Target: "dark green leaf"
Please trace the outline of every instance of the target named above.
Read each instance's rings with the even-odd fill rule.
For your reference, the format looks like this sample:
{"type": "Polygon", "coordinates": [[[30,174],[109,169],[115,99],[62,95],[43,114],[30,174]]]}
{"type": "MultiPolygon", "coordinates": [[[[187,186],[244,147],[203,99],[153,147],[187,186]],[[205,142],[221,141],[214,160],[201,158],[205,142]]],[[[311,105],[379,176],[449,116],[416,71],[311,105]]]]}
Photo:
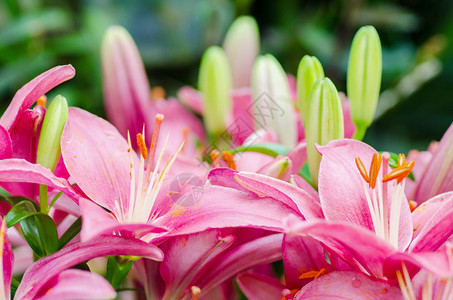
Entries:
{"type": "Polygon", "coordinates": [[[279,155],[283,156],[287,154],[289,150],[287,147],[280,144],[270,143],[264,143],[260,144],[253,144],[248,146],[244,146],[236,148],[230,151],[233,155],[234,154],[241,152],[253,152],[265,154],[273,157],[277,157],[279,155]]]}
{"type": "Polygon", "coordinates": [[[108,259],[107,268],[107,272],[106,277],[107,279],[111,284],[114,289],[117,289],[121,284],[129,272],[132,266],[133,262],[129,260],[122,259],[117,257],[109,257],[108,259]]]}
{"type": "Polygon", "coordinates": [[[38,213],[34,204],[31,200],[23,200],[12,207],[11,209],[5,217],[8,228],[13,226],[19,222],[34,215],[38,214],[38,213]]]}
{"type": "Polygon", "coordinates": [[[58,250],[58,235],[55,223],[47,214],[38,213],[30,217],[22,220],[20,223],[21,228],[25,238],[30,246],[33,250],[39,257],[43,257],[52,254],[58,250]]]}
{"type": "Polygon", "coordinates": [[[59,245],[58,248],[60,249],[66,245],[69,242],[80,232],[82,224],[81,217],[79,217],[66,231],[61,237],[59,241],[59,245]]]}

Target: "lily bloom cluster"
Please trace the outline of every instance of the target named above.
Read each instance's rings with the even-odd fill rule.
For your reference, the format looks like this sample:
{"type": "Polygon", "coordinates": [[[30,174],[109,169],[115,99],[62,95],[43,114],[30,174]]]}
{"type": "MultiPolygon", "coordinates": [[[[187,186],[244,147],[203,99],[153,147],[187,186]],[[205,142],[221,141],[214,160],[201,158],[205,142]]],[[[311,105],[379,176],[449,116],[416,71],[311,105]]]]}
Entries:
{"type": "Polygon", "coordinates": [[[231,26],[222,47],[212,46],[204,54],[200,67],[198,89],[182,86],[176,98],[165,99],[165,91],[160,87],[150,88],[142,61],[133,40],[124,28],[112,27],[106,33],[101,50],[105,108],[110,122],[81,109],[68,106],[64,96],[56,96],[47,107],[46,92],[76,75],[71,65],[58,66],[41,74],[19,90],[0,119],[0,183],[4,191],[0,199],[1,226],[0,231],[0,299],[243,299],[453,299],[453,124],[440,141],[432,144],[426,152],[411,151],[408,155],[377,151],[361,141],[373,119],[379,95],[382,68],[380,40],[372,26],[361,27],[352,41],[347,78],[347,96],[337,91],[316,57],[306,56],[301,60],[296,78],[286,74],[276,59],[270,54],[259,56],[259,36],[257,24],[251,17],[241,17],[231,26]]]}

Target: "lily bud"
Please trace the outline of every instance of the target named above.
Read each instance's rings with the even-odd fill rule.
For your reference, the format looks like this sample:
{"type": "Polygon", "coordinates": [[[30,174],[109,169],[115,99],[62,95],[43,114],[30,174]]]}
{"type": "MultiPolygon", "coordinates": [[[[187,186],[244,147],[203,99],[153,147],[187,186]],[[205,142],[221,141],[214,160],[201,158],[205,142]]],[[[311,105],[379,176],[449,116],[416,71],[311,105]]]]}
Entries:
{"type": "Polygon", "coordinates": [[[318,79],[313,87],[309,97],[308,114],[308,118],[305,127],[305,132],[307,144],[307,159],[312,180],[314,186],[317,186],[319,167],[321,156],[315,148],[315,144],[321,145],[325,145],[332,140],[344,138],[344,126],[342,108],[340,99],[337,90],[332,82],[329,78],[318,79]]]}
{"type": "Polygon", "coordinates": [[[276,132],[280,143],[292,149],[296,144],[297,139],[296,122],[294,112],[294,106],[292,101],[286,74],[278,61],[272,55],[268,54],[257,58],[253,67],[251,81],[253,108],[253,114],[256,127],[261,128],[270,129],[276,132]]]}
{"type": "Polygon", "coordinates": [[[257,172],[261,174],[262,174],[278,179],[285,181],[288,181],[290,177],[293,166],[291,159],[285,156],[283,157],[281,156],[277,158],[272,162],[266,165],[257,172]]]}
{"type": "Polygon", "coordinates": [[[198,81],[199,89],[203,95],[204,99],[204,110],[203,119],[208,132],[212,136],[218,136],[226,129],[225,122],[226,118],[231,114],[231,99],[229,94],[232,87],[231,80],[231,76],[228,61],[222,48],[215,46],[211,46],[206,51],[203,56],[200,67],[198,81]]]}
{"type": "Polygon", "coordinates": [[[354,138],[362,140],[366,130],[372,122],[375,113],[380,90],[382,71],[382,55],[380,39],[376,30],[373,26],[363,26],[356,34],[352,43],[349,59],[347,77],[347,94],[350,101],[352,118],[357,128],[354,138]]]}
{"type": "MultiPolygon", "coordinates": [[[[109,120],[118,130],[126,138],[128,130],[133,137],[142,132],[144,123],[146,129],[151,129],[154,125],[150,116],[154,116],[157,110],[151,100],[150,87],[146,73],[145,68],[136,45],[133,39],[126,29],[120,26],[112,26],[107,29],[103,39],[101,50],[102,78],[104,98],[104,104],[107,116],[109,120]]],[[[150,131],[145,140],[149,142],[151,130],[147,130],[150,131]]],[[[133,146],[136,147],[135,141],[132,141],[133,146]]]]}
{"type": "Polygon", "coordinates": [[[253,17],[247,16],[243,16],[236,19],[230,27],[225,37],[223,44],[223,48],[228,59],[230,65],[232,77],[233,88],[236,89],[250,86],[250,78],[254,61],[259,53],[260,41],[258,25],[253,17]]]}
{"type": "Polygon", "coordinates": [[[307,119],[308,111],[308,99],[312,88],[315,82],[319,79],[324,78],[324,71],[320,62],[316,57],[312,56],[305,55],[300,62],[298,69],[297,76],[297,93],[298,99],[297,106],[300,112],[302,120],[305,124],[307,119]]]}
{"type": "Polygon", "coordinates": [[[42,126],[38,144],[37,155],[37,163],[53,171],[60,157],[61,152],[60,143],[61,135],[68,118],[68,105],[66,99],[62,96],[58,95],[53,100],[49,106],[45,115],[42,126]]]}

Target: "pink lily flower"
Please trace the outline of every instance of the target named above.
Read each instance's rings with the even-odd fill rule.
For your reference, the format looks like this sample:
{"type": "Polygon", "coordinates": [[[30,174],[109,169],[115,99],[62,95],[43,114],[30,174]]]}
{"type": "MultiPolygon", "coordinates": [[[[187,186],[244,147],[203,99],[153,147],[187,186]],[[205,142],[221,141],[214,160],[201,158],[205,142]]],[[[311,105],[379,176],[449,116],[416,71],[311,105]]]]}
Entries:
{"type": "MultiPolygon", "coordinates": [[[[250,227],[281,231],[281,220],[291,212],[301,214],[292,200],[268,197],[262,197],[248,191],[211,184],[224,169],[219,169],[211,181],[201,186],[201,196],[196,198],[190,193],[182,196],[175,201],[164,188],[164,180],[168,175],[169,169],[176,160],[177,153],[167,159],[166,165],[162,161],[162,152],[158,155],[157,162],[153,159],[155,148],[150,147],[149,158],[141,134],[138,135],[141,152],[138,158],[132,149],[130,141],[126,142],[113,125],[98,117],[78,109],[70,109],[68,123],[62,135],[62,155],[69,174],[91,201],[81,199],[80,204],[84,220],[81,235],[83,242],[98,235],[119,232],[123,235],[141,238],[147,241],[159,242],[169,236],[188,234],[202,231],[208,228],[241,227],[250,227]],[[109,213],[99,206],[109,209],[109,213]]],[[[154,130],[154,146],[159,134],[158,130],[154,130]]],[[[158,125],[163,119],[158,117],[158,125]]],[[[306,195],[301,191],[301,199],[306,195]]],[[[290,189],[296,189],[289,184],[290,189]]]]}
{"type": "Polygon", "coordinates": [[[440,195],[426,202],[425,207],[432,208],[420,216],[411,216],[409,206],[403,192],[405,176],[409,175],[411,163],[407,163],[401,158],[399,167],[390,172],[388,168],[388,156],[384,154],[382,158],[383,163],[381,168],[380,156],[370,147],[363,143],[352,140],[338,140],[318,148],[322,156],[319,177],[319,195],[323,213],[327,220],[303,223],[297,220],[287,220],[288,232],[299,235],[308,235],[322,243],[326,248],[340,256],[352,267],[378,278],[394,279],[396,271],[401,268],[401,263],[405,262],[412,277],[422,267],[439,276],[448,274],[448,268],[441,263],[446,260],[444,254],[437,252],[453,233],[451,221],[453,217],[453,192],[440,195]],[[369,176],[361,160],[366,161],[365,165],[371,161],[371,170],[369,176]],[[419,223],[416,227],[412,225],[413,220],[419,223]],[[392,186],[386,180],[393,180],[392,186]],[[356,159],[357,166],[353,163],[356,159]],[[418,233],[412,234],[419,229],[418,233]]]}
{"type": "MultiPolygon", "coordinates": [[[[70,65],[64,65],[55,67],[41,74],[25,85],[15,94],[12,101],[0,119],[0,159],[23,159],[31,163],[36,163],[36,156],[39,134],[45,112],[45,110],[42,106],[38,105],[32,110],[29,109],[38,99],[54,87],[63,82],[72,78],[75,74],[74,68],[70,65]]],[[[36,199],[38,193],[37,186],[23,181],[15,181],[7,180],[2,182],[2,186],[13,195],[20,195],[25,196],[31,199],[36,199]]],[[[57,168],[56,171],[57,176],[62,176],[61,168],[57,168]]]]}
{"type": "Polygon", "coordinates": [[[165,254],[163,263],[158,263],[145,260],[138,270],[138,278],[142,279],[148,299],[217,299],[209,297],[221,284],[239,272],[261,264],[275,261],[281,258],[281,250],[282,234],[270,234],[262,230],[243,229],[209,230],[205,232],[171,238],[166,240],[161,246],[165,254]]]}
{"type": "Polygon", "coordinates": [[[61,299],[67,297],[78,299],[82,298],[95,299],[109,299],[115,296],[115,292],[108,282],[103,278],[96,274],[85,271],[73,270],[66,269],[78,264],[97,257],[110,256],[137,256],[160,261],[163,257],[162,251],[155,246],[138,240],[111,236],[113,237],[104,237],[85,243],[74,243],[65,247],[59,251],[53,254],[43,258],[36,262],[26,271],[16,292],[15,299],[61,299]]]}

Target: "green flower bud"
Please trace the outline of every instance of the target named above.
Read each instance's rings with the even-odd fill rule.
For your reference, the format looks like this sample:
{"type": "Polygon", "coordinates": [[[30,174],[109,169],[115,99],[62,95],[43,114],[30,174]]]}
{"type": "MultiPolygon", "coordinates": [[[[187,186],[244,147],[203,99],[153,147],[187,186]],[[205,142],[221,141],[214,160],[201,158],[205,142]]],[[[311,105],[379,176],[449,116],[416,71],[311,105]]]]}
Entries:
{"type": "Polygon", "coordinates": [[[257,58],[253,67],[251,81],[253,108],[253,113],[256,127],[260,128],[271,129],[276,132],[280,143],[287,147],[292,148],[296,145],[297,137],[296,125],[294,109],[294,105],[290,94],[289,85],[286,74],[278,61],[272,55],[268,54],[257,58]]]}
{"type": "Polygon", "coordinates": [[[230,27],[224,39],[223,48],[230,64],[233,86],[234,89],[250,86],[250,78],[253,65],[255,59],[259,53],[260,41],[258,25],[253,17],[247,16],[242,16],[237,18],[230,27]]]}
{"type": "Polygon", "coordinates": [[[203,56],[200,67],[198,82],[200,90],[204,98],[204,110],[203,119],[208,132],[212,137],[219,136],[226,128],[225,121],[231,112],[231,99],[229,93],[232,88],[230,71],[228,61],[222,48],[215,46],[211,46],[206,51],[203,56]]]}
{"type": "Polygon", "coordinates": [[[62,96],[58,95],[53,100],[49,106],[45,115],[42,126],[38,144],[37,155],[37,163],[49,169],[54,170],[61,154],[60,140],[62,132],[68,118],[68,105],[66,99],[62,96]]]}
{"type": "Polygon", "coordinates": [[[316,57],[312,56],[305,55],[300,62],[298,69],[297,76],[297,93],[298,99],[297,106],[300,112],[301,116],[303,122],[306,123],[308,111],[308,99],[312,88],[315,82],[319,79],[324,78],[324,71],[320,62],[316,57]]]}
{"type": "Polygon", "coordinates": [[[316,81],[309,96],[308,113],[308,118],[305,127],[305,131],[307,146],[307,159],[312,180],[314,186],[317,186],[318,179],[319,165],[321,160],[321,156],[315,148],[315,144],[321,145],[325,145],[332,140],[344,138],[344,128],[343,115],[341,103],[337,90],[332,82],[329,78],[324,78],[316,81]]]}
{"type": "Polygon", "coordinates": [[[356,34],[353,40],[350,53],[347,76],[347,95],[350,101],[351,111],[352,118],[357,128],[354,138],[362,140],[366,130],[372,122],[375,113],[380,90],[382,71],[382,54],[380,40],[376,29],[372,26],[363,26],[356,34]]]}

